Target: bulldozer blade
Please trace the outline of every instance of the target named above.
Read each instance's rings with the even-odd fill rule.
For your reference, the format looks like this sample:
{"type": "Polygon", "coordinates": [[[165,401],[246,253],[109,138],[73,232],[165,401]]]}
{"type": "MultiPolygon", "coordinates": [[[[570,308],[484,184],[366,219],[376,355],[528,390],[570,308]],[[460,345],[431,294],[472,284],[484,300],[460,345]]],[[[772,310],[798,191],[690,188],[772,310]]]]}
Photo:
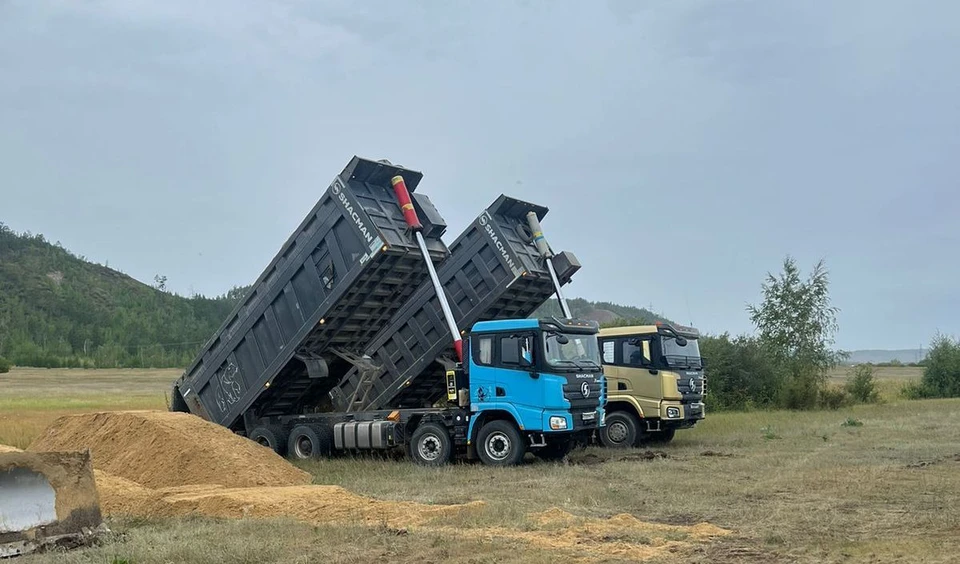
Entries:
{"type": "Polygon", "coordinates": [[[0,559],[55,547],[70,548],[86,544],[104,530],[90,453],[86,452],[13,452],[0,454],[0,559]]]}

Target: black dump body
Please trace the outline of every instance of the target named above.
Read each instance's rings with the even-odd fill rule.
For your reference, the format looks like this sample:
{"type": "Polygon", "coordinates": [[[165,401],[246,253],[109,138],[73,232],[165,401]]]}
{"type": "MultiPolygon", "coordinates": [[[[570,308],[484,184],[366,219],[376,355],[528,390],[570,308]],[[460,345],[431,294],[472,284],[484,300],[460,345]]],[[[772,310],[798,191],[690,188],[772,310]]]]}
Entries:
{"type": "MultiPolygon", "coordinates": [[[[540,219],[548,212],[546,208],[501,195],[450,246],[451,256],[436,270],[459,328],[465,332],[478,321],[527,317],[556,293],[544,261],[532,245],[525,214],[534,210],[540,219]]],[[[343,412],[428,406],[445,396],[444,364],[437,359],[441,357],[454,358],[452,342],[432,285],[428,279],[366,347],[366,355],[370,357],[365,367],[354,366],[330,392],[333,410],[343,412]]],[[[561,284],[567,283],[580,266],[571,252],[557,254],[554,261],[561,284]]]]}
{"type": "MultiPolygon", "coordinates": [[[[326,379],[339,354],[362,351],[427,277],[426,263],[405,223],[389,179],[399,173],[413,192],[423,175],[388,164],[354,157],[336,178],[221,327],[174,386],[172,409],[186,411],[230,428],[242,429],[244,415],[291,415],[317,402],[315,381],[326,379]]],[[[446,226],[426,196],[412,193],[433,262],[442,261],[450,254],[439,238],[446,226]]]]}

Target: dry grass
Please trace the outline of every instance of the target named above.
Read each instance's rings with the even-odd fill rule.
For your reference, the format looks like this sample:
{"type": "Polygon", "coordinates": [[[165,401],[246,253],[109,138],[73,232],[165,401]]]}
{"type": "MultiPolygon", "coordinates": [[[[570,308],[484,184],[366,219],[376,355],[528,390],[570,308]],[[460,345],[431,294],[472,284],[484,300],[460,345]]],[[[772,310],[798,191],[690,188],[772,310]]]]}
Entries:
{"type": "MultiPolygon", "coordinates": [[[[463,562],[626,561],[614,556],[602,558],[588,545],[551,549],[528,541],[524,535],[549,536],[554,531],[531,515],[556,507],[581,517],[601,518],[627,512],[645,521],[689,525],[705,521],[734,532],[726,538],[696,544],[694,549],[652,555],[652,562],[952,562],[960,550],[960,400],[904,401],[891,396],[884,403],[832,411],[713,413],[694,430],[678,433],[675,442],[653,455],[645,451],[612,451],[596,448],[575,452],[567,463],[530,462],[518,468],[494,469],[470,463],[432,470],[381,457],[340,458],[302,465],[322,484],[334,484],[383,499],[443,503],[485,500],[485,508],[404,530],[343,525],[314,526],[276,521],[163,520],[147,522],[114,521],[111,526],[121,534],[102,546],[64,554],[27,557],[22,562],[164,562],[371,562],[463,562]],[[506,536],[491,533],[496,530],[517,532],[506,536]]],[[[659,543],[664,539],[607,536],[605,542],[659,543]]],[[[172,373],[164,383],[157,374],[154,401],[162,405],[165,386],[178,374],[172,373]]],[[[7,423],[0,421],[0,438],[7,432],[7,423]]],[[[129,390],[121,381],[106,384],[129,390]]],[[[62,388],[60,395],[77,396],[62,388]]],[[[110,406],[109,394],[99,394],[110,406]]]]}
{"type": "MultiPolygon", "coordinates": [[[[920,367],[874,367],[874,376],[881,401],[892,401],[898,399],[905,384],[920,380],[924,369],[920,367]]],[[[838,367],[831,370],[828,374],[828,383],[835,386],[841,386],[846,383],[848,379],[852,377],[853,367],[838,367]]]]}
{"type": "Polygon", "coordinates": [[[0,375],[0,443],[24,448],[51,423],[61,415],[106,410],[145,409],[165,409],[165,394],[169,393],[170,385],[183,372],[179,370],[103,370],[14,368],[10,373],[0,375]]]}

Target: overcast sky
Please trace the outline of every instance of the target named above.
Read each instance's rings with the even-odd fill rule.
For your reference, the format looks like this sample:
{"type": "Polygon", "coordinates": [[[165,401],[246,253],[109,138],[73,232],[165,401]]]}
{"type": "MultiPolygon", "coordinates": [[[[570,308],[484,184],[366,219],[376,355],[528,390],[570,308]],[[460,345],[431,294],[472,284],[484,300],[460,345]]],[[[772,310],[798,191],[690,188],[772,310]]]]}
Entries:
{"type": "Polygon", "coordinates": [[[709,332],[751,332],[745,305],[759,300],[761,281],[791,253],[806,272],[822,256],[831,271],[833,304],[841,308],[837,345],[844,348],[915,348],[939,330],[960,335],[960,72],[960,3],[952,1],[676,1],[356,2],[0,0],[0,219],[16,230],[38,232],[76,252],[148,282],[161,273],[175,292],[214,295],[253,281],[352,155],[387,159],[424,172],[422,187],[448,221],[448,243],[501,192],[550,207],[543,226],[553,248],[573,251],[583,264],[567,295],[648,307],[709,332]]]}

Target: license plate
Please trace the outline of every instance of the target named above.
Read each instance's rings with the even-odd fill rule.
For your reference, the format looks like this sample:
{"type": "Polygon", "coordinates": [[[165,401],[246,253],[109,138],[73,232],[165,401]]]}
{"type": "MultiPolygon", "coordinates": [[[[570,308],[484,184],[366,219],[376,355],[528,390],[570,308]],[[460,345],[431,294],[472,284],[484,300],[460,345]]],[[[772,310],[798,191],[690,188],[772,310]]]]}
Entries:
{"type": "Polygon", "coordinates": [[[596,412],[592,412],[588,413],[583,413],[582,416],[582,420],[585,421],[594,421],[596,418],[596,412]]]}

